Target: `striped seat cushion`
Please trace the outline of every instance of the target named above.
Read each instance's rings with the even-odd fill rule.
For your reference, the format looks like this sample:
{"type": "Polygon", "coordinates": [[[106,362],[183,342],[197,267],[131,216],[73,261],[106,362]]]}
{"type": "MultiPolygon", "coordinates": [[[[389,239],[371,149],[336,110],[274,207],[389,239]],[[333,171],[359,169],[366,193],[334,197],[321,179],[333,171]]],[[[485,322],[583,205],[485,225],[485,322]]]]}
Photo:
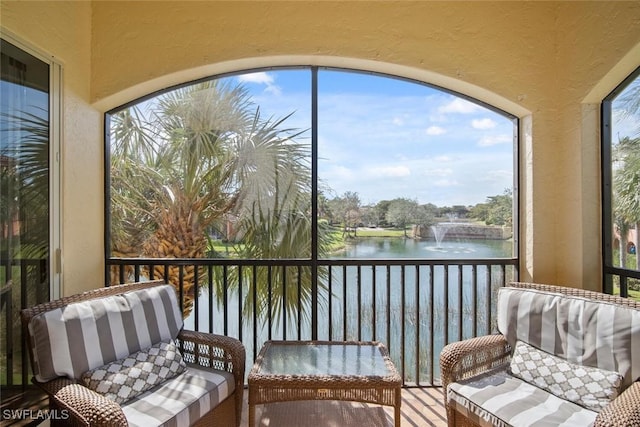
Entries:
{"type": "Polygon", "coordinates": [[[548,353],[562,358],[572,363],[620,373],[623,377],[621,391],[625,389],[634,381],[640,377],[640,310],[601,301],[595,301],[583,298],[529,289],[513,288],[505,287],[498,290],[497,315],[498,329],[512,346],[519,340],[529,344],[548,353]]]}
{"type": "Polygon", "coordinates": [[[502,369],[498,369],[468,380],[450,384],[447,390],[448,403],[459,412],[480,426],[492,426],[503,427],[512,426],[525,427],[529,426],[586,427],[593,425],[597,413],[560,398],[517,378],[511,376],[502,369]]]}
{"type": "Polygon", "coordinates": [[[234,376],[228,372],[215,370],[188,363],[186,372],[146,392],[127,402],[122,408],[130,427],[171,426],[189,426],[231,395],[235,389],[234,376]]]}
{"type": "Polygon", "coordinates": [[[168,342],[176,338],[182,327],[183,322],[174,288],[170,285],[162,285],[150,288],[102,298],[75,303],[33,316],[28,326],[33,344],[34,366],[34,376],[38,381],[43,382],[61,376],[77,379],[85,372],[149,347],[162,341],[168,342]]]}

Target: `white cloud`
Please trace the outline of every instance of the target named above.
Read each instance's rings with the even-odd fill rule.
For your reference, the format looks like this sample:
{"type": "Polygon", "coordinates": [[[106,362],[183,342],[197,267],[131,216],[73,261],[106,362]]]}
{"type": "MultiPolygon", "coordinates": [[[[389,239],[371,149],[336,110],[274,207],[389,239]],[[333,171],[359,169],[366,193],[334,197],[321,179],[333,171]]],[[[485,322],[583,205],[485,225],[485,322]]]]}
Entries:
{"type": "Polygon", "coordinates": [[[500,135],[494,135],[486,136],[480,139],[477,146],[483,147],[487,147],[496,145],[500,144],[513,143],[513,137],[509,135],[502,134],[500,135]]]}
{"type": "Polygon", "coordinates": [[[431,127],[427,128],[426,133],[429,135],[441,135],[445,133],[446,133],[446,129],[443,128],[438,126],[429,126],[431,127]]]}
{"type": "Polygon", "coordinates": [[[489,129],[496,127],[497,123],[493,120],[489,118],[485,118],[483,119],[476,119],[472,120],[472,124],[471,122],[473,128],[478,129],[484,130],[489,129]]]}
{"type": "Polygon", "coordinates": [[[273,84],[274,80],[272,76],[265,72],[254,72],[256,73],[243,74],[238,76],[238,80],[241,82],[245,82],[265,84],[273,84]]]}
{"type": "Polygon", "coordinates": [[[275,95],[281,95],[281,88],[275,84],[275,81],[272,75],[266,72],[257,72],[255,73],[244,74],[238,76],[238,80],[243,83],[247,83],[262,84],[266,85],[265,92],[271,93],[275,95]]]}
{"type": "Polygon", "coordinates": [[[399,118],[400,117],[395,117],[393,120],[393,124],[398,126],[402,126],[404,123],[403,119],[399,118]]]}
{"type": "Polygon", "coordinates": [[[439,113],[454,113],[467,114],[477,112],[481,110],[481,107],[471,102],[461,98],[455,98],[450,102],[437,108],[439,113]]]}
{"type": "Polygon", "coordinates": [[[453,174],[453,170],[450,168],[436,168],[434,169],[430,169],[426,170],[425,175],[428,176],[435,177],[443,177],[450,176],[453,174]]]}
{"type": "Polygon", "coordinates": [[[351,179],[355,176],[352,170],[346,167],[342,166],[337,166],[334,170],[334,175],[345,179],[351,179]]]}
{"type": "Polygon", "coordinates": [[[410,170],[407,166],[401,165],[396,166],[389,166],[375,167],[370,169],[369,173],[374,176],[395,177],[402,177],[412,175],[410,170]]]}
{"type": "Polygon", "coordinates": [[[509,170],[503,169],[498,169],[496,170],[492,170],[485,173],[483,177],[483,181],[493,181],[504,182],[508,180],[511,180],[513,176],[513,172],[509,170]]]}
{"type": "Polygon", "coordinates": [[[452,157],[445,155],[439,155],[441,156],[437,156],[433,159],[437,162],[443,163],[446,162],[450,162],[454,159],[452,157]]]}
{"type": "Polygon", "coordinates": [[[457,180],[453,179],[446,179],[442,178],[444,179],[434,180],[432,184],[436,187],[449,187],[458,186],[459,184],[457,180]]]}

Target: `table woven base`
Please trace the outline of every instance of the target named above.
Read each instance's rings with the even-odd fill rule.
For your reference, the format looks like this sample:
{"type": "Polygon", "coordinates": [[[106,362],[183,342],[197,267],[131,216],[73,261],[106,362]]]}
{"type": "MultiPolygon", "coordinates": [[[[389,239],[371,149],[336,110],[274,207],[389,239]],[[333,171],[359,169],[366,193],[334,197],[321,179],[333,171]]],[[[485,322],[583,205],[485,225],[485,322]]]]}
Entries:
{"type": "Polygon", "coordinates": [[[319,400],[317,401],[297,401],[272,403],[260,406],[256,413],[256,418],[260,427],[341,427],[346,426],[389,427],[394,425],[393,417],[386,414],[383,407],[355,402],[319,400]]]}

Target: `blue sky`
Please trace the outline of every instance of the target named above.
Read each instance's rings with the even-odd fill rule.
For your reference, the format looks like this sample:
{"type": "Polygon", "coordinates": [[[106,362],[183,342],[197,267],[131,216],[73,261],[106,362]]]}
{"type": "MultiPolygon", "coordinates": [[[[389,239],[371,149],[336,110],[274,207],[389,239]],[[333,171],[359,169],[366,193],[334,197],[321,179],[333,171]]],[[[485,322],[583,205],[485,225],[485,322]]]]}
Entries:
{"type": "MultiPolygon", "coordinates": [[[[361,73],[321,70],[318,79],[319,94],[318,117],[319,162],[318,167],[320,180],[332,189],[334,197],[348,191],[358,192],[363,205],[403,197],[440,206],[471,205],[485,201],[487,197],[500,194],[513,185],[514,129],[511,120],[493,111],[442,91],[404,80],[361,73]]],[[[310,70],[273,70],[234,77],[250,91],[264,116],[282,117],[294,111],[286,126],[302,129],[310,129],[310,70]]]]}
{"type": "Polygon", "coordinates": [[[612,141],[615,145],[619,138],[629,137],[632,138],[640,137],[640,117],[636,114],[625,111],[625,97],[627,97],[629,93],[639,93],[640,79],[638,77],[621,92],[612,103],[612,111],[613,117],[612,124],[612,141]]]}

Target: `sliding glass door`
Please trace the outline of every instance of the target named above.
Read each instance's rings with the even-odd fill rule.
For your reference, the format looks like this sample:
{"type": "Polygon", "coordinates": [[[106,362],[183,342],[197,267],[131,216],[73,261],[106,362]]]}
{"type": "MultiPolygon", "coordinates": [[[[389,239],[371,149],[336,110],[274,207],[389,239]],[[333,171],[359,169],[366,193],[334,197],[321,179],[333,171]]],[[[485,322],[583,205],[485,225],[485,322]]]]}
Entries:
{"type": "Polygon", "coordinates": [[[52,157],[57,156],[51,124],[53,115],[52,80],[60,72],[53,65],[22,49],[3,37],[0,41],[1,70],[0,93],[0,337],[1,386],[24,384],[28,379],[26,350],[22,341],[19,315],[22,308],[49,300],[52,281],[52,239],[57,239],[57,234],[52,232],[53,216],[52,190],[58,189],[54,186],[56,174],[52,174],[52,157]]]}

